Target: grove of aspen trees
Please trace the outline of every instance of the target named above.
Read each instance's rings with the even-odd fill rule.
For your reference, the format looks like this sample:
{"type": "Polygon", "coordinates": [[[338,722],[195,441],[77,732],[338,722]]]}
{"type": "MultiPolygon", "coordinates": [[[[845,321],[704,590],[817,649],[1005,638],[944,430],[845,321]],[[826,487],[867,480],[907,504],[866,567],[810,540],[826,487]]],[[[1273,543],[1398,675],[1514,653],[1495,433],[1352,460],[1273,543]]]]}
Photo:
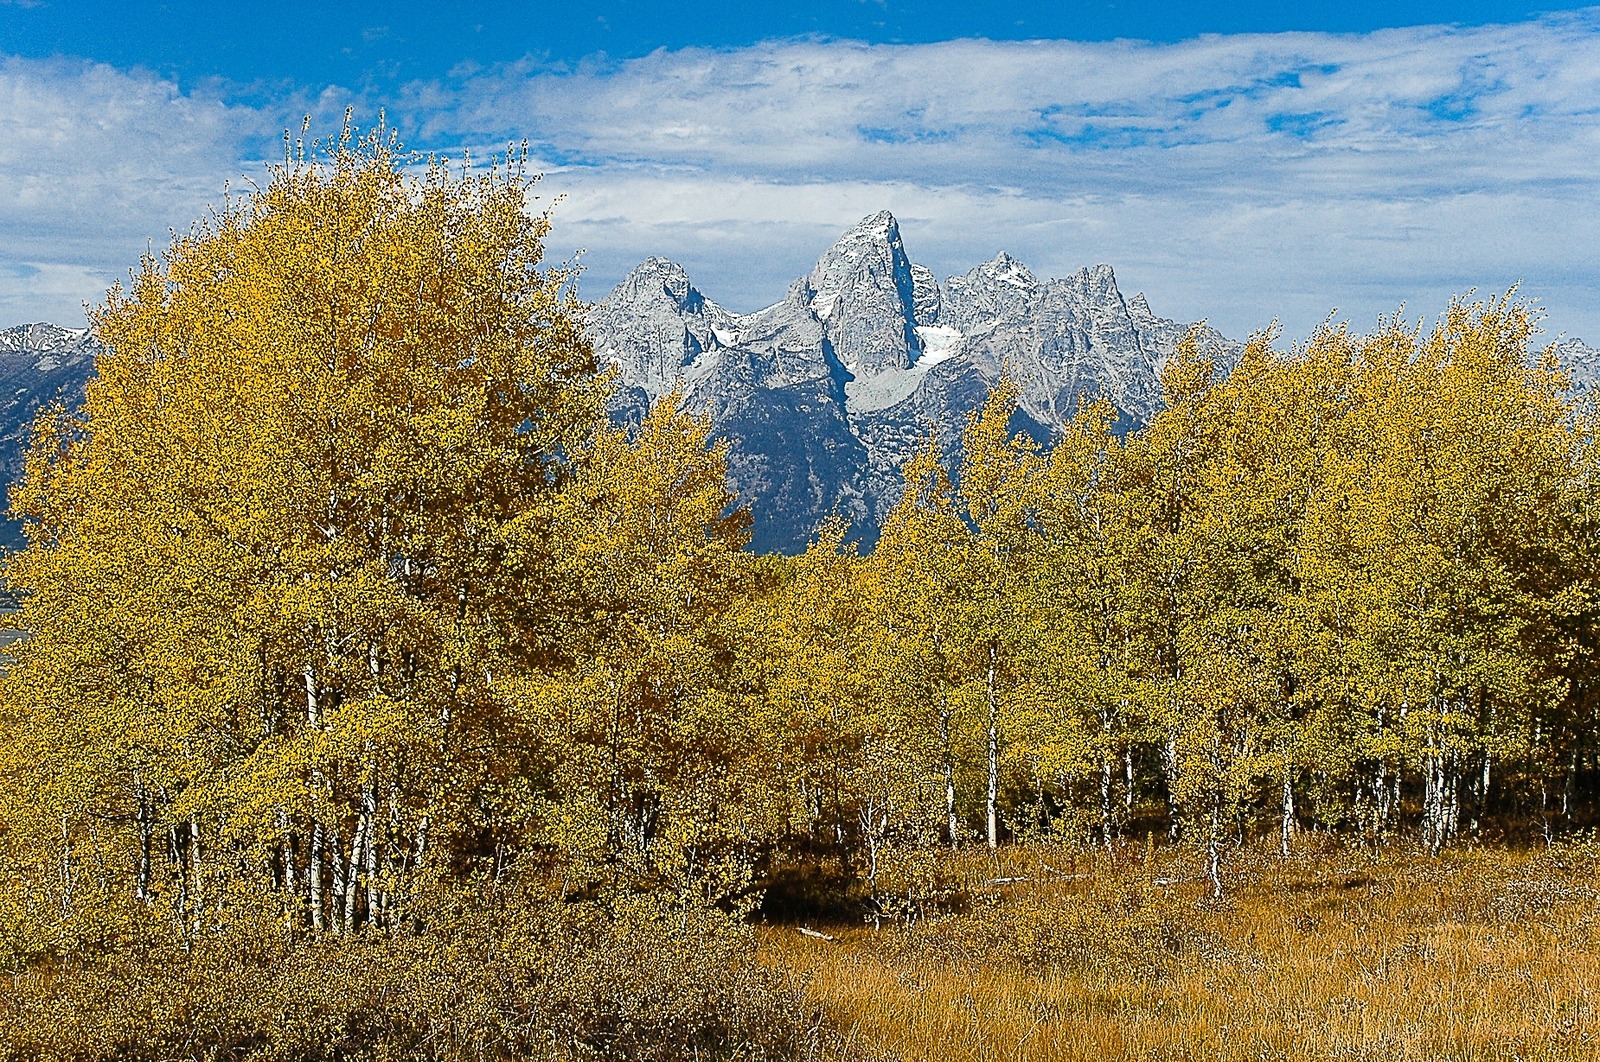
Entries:
{"type": "Polygon", "coordinates": [[[1571,396],[1561,365],[1532,347],[1536,317],[1518,296],[1451,303],[1435,324],[1385,319],[1369,334],[1330,324],[1288,350],[1259,333],[1225,375],[1187,342],[1163,369],[1164,410],[1147,426],[1119,438],[1109,405],[1088,401],[1050,449],[1007,431],[1015,394],[1003,381],[968,422],[960,467],[946,469],[933,442],[904,469],[906,492],[870,553],[835,523],[800,557],[755,556],[724,472],[728,447],[670,397],[630,428],[607,421],[608,376],[586,340],[569,270],[540,266],[548,218],[527,213],[528,182],[513,156],[490,167],[412,164],[385,135],[346,136],[291,154],[261,189],[232,200],[137,268],[91,316],[105,352],[83,408],[43,416],[13,502],[30,542],[4,569],[29,637],[0,686],[0,968],[62,971],[160,939],[189,950],[245,919],[260,937],[336,953],[382,939],[427,940],[462,896],[517,880],[547,910],[638,910],[670,936],[809,904],[875,923],[918,918],[946,850],[1028,844],[1173,846],[1220,897],[1242,847],[1290,852],[1313,830],[1368,848],[1542,841],[1595,820],[1600,750],[1600,480],[1592,409],[1571,396]]]}

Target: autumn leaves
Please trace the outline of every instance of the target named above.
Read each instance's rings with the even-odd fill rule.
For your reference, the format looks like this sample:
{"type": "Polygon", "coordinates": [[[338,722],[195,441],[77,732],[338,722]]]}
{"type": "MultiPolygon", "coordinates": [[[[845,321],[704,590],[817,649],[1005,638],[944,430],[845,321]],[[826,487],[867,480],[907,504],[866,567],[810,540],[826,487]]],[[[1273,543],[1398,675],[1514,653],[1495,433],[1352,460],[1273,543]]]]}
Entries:
{"type": "Polygon", "coordinates": [[[1491,812],[1516,822],[1549,810],[1551,789],[1572,784],[1593,719],[1589,625],[1593,621],[1594,481],[1587,414],[1569,403],[1557,366],[1526,364],[1529,319],[1518,303],[1456,304],[1431,333],[1388,321],[1370,337],[1326,329],[1294,353],[1277,353],[1259,336],[1225,379],[1188,344],[1164,371],[1166,407],[1148,428],[1120,441],[1108,433],[1108,411],[1088,408],[1049,456],[1004,435],[1005,403],[995,400],[968,430],[966,461],[953,488],[929,459],[908,469],[908,495],[865,568],[906,594],[933,593],[890,650],[953,661],[933,698],[897,683],[909,703],[950,703],[970,792],[987,793],[997,764],[1012,831],[1064,830],[1108,840],[1167,803],[1160,825],[1195,841],[1217,889],[1223,853],[1247,835],[1272,829],[1286,850],[1296,830],[1310,823],[1376,839],[1416,830],[1431,848],[1479,827],[1491,812]]]}
{"type": "Polygon", "coordinates": [[[969,423],[959,469],[930,448],[906,467],[906,493],[873,553],[859,557],[835,525],[801,558],[755,557],[725,481],[726,448],[668,398],[632,431],[605,422],[605,386],[562,272],[538,267],[546,221],[526,215],[523,175],[429,167],[412,179],[380,137],[289,164],[113,291],[94,322],[108,349],[83,411],[44,420],[16,504],[29,521],[30,546],[7,570],[32,636],[0,695],[0,908],[15,948],[32,948],[42,911],[68,937],[157,910],[192,935],[238,894],[265,897],[290,933],[392,930],[433,883],[539,867],[572,896],[617,888],[740,907],[791,868],[824,866],[861,886],[877,919],[916,910],[939,848],[1047,835],[1111,845],[1131,833],[1181,837],[1219,890],[1230,850],[1261,833],[1286,849],[1313,823],[1373,842],[1414,836],[1433,849],[1489,822],[1546,824],[1573,810],[1594,755],[1595,472],[1590,417],[1568,399],[1557,365],[1525,363],[1530,323],[1521,303],[1455,304],[1432,332],[1388,321],[1366,338],[1329,328],[1287,354],[1259,336],[1225,378],[1189,343],[1165,369],[1166,409],[1143,431],[1118,439],[1112,409],[1089,403],[1049,452],[1007,430],[1013,395],[1003,383],[969,423]]]}

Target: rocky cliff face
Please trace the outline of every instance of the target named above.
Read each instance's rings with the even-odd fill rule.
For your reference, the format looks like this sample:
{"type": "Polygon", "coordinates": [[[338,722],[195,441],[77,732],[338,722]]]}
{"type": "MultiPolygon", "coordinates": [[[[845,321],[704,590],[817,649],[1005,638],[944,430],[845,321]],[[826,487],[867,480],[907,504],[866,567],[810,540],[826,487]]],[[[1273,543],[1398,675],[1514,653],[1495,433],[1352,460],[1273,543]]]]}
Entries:
{"type": "MultiPolygon", "coordinates": [[[[791,551],[801,549],[819,520],[836,511],[851,520],[869,543],[901,492],[900,466],[934,432],[950,460],[957,459],[964,420],[1005,372],[1020,386],[1017,427],[1047,442],[1059,433],[1083,395],[1110,399],[1127,428],[1148,421],[1159,401],[1159,371],[1189,327],[1154,315],[1142,294],[1125,301],[1109,266],[1100,265],[1064,279],[1042,280],[1005,253],[940,286],[931,271],[910,261],[893,215],[882,211],[849,230],[772,307],[747,315],[732,314],[697,292],[679,266],[658,258],[643,262],[594,309],[589,326],[601,355],[619,367],[618,416],[632,416],[676,386],[690,409],[710,415],[718,432],[736,442],[731,478],[755,514],[755,548],[791,551]]],[[[1201,344],[1226,365],[1237,355],[1238,345],[1202,329],[1201,344]]]]}
{"type": "MultiPolygon", "coordinates": [[[[22,474],[24,452],[30,426],[41,407],[58,400],[72,408],[81,403],[100,347],[84,329],[63,329],[49,324],[37,323],[0,330],[0,472],[7,490],[22,474]]],[[[19,523],[8,518],[0,522],[0,547],[16,548],[23,542],[19,523]]]]}

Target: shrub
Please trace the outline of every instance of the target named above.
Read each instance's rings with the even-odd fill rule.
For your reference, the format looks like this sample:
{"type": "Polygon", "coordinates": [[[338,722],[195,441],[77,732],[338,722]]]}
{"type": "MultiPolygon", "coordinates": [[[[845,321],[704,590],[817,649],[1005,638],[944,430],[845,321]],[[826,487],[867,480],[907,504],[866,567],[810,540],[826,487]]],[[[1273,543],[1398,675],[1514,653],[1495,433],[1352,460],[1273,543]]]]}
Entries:
{"type": "Polygon", "coordinates": [[[388,935],[293,940],[264,911],[235,914],[189,943],[174,935],[88,961],[66,962],[16,975],[9,996],[0,1000],[0,1058],[59,1060],[251,1059],[314,1062],[397,1059],[456,1060],[625,1058],[651,1062],[697,1059],[752,1060],[797,1057],[813,1039],[797,984],[757,960],[750,930],[721,912],[642,895],[566,903],[514,886],[442,894],[429,924],[388,935]]]}

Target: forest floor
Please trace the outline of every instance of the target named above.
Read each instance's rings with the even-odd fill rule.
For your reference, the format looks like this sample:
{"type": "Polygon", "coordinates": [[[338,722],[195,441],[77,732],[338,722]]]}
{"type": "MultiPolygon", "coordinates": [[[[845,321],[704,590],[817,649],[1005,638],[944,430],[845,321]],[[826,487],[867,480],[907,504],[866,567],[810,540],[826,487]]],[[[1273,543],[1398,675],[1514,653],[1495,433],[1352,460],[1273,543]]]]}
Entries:
{"type": "Polygon", "coordinates": [[[1600,846],[1590,840],[1524,850],[1466,847],[1434,857],[1396,847],[1375,853],[1318,843],[1313,835],[1287,860],[1269,848],[1237,853],[1225,871],[1226,895],[1218,901],[1178,853],[1134,845],[1114,853],[1022,847],[948,858],[936,871],[946,908],[905,925],[811,926],[837,938],[831,942],[776,925],[763,929],[763,954],[805,979],[813,1006],[849,1039],[846,1057],[947,1062],[986,1060],[1382,1060],[1583,1060],[1600,1058],[1600,846]]]}

